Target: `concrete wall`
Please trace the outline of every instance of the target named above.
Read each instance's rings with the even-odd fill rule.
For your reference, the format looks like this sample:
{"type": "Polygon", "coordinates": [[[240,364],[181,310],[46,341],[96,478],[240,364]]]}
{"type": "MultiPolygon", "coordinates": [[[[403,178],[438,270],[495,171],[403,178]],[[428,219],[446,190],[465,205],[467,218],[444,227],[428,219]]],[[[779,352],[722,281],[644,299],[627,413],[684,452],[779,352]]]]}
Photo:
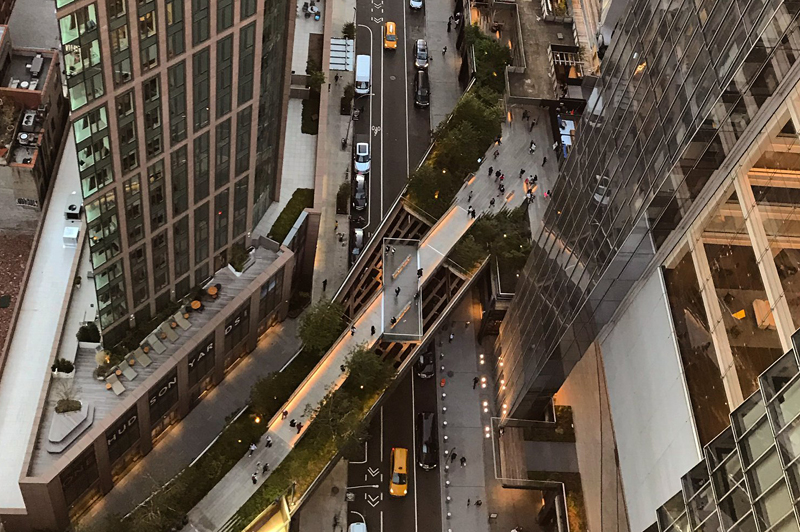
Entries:
{"type": "Polygon", "coordinates": [[[688,397],[664,289],[661,270],[657,270],[645,280],[642,289],[619,317],[606,337],[599,339],[600,343],[623,484],[631,531],[641,531],[655,521],[655,509],[680,490],[680,477],[700,460],[701,454],[688,397]]]}

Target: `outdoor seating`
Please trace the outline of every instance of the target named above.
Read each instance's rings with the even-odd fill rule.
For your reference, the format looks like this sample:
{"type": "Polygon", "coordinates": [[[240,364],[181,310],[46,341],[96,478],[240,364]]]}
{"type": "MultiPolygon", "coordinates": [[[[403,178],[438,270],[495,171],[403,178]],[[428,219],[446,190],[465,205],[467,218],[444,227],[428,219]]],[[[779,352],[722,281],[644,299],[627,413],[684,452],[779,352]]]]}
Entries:
{"type": "Polygon", "coordinates": [[[122,394],[125,390],[124,386],[115,373],[113,373],[106,378],[106,382],[111,385],[111,390],[118,396],[122,394]]]}
{"type": "Polygon", "coordinates": [[[131,364],[121,365],[121,371],[125,378],[131,381],[135,379],[138,375],[138,374],[134,368],[129,365],[131,364]]]}
{"type": "Polygon", "coordinates": [[[165,352],[166,348],[162,342],[158,338],[154,332],[147,336],[146,341],[149,345],[157,354],[161,354],[165,352]]]}
{"type": "Polygon", "coordinates": [[[149,356],[145,354],[142,348],[137,348],[133,353],[128,356],[132,355],[139,364],[144,368],[148,367],[152,362],[149,356]]]}
{"type": "Polygon", "coordinates": [[[161,327],[161,330],[165,335],[168,340],[173,343],[177,341],[179,337],[177,333],[165,322],[161,327]]]}
{"type": "Polygon", "coordinates": [[[184,330],[188,330],[191,326],[190,322],[184,317],[184,315],[179,312],[173,316],[173,318],[180,328],[184,330]]]}

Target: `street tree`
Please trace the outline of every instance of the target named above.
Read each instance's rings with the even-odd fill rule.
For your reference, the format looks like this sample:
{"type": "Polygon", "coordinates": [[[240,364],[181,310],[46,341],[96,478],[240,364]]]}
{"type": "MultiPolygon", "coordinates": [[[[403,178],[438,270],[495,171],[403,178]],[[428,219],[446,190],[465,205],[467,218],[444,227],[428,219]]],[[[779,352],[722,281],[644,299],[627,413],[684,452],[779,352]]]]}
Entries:
{"type": "Polygon", "coordinates": [[[389,384],[395,373],[394,368],[382,360],[374,351],[367,349],[365,344],[361,344],[352,349],[346,360],[345,365],[347,376],[346,387],[354,393],[368,395],[382,390],[389,384]]]}
{"type": "Polygon", "coordinates": [[[300,338],[307,347],[316,351],[326,351],[340,335],[345,327],[343,315],[344,310],[341,305],[326,299],[322,299],[308,309],[301,319],[298,332],[300,338]]]}

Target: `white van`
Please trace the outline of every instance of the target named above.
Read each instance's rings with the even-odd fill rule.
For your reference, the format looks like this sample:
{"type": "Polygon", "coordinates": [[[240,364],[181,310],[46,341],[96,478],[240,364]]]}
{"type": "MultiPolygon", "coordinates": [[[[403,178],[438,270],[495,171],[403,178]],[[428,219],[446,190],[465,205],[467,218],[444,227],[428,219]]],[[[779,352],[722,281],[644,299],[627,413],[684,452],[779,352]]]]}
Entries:
{"type": "Polygon", "coordinates": [[[371,57],[368,55],[357,55],[356,60],[355,89],[356,94],[370,94],[371,72],[371,57]]]}

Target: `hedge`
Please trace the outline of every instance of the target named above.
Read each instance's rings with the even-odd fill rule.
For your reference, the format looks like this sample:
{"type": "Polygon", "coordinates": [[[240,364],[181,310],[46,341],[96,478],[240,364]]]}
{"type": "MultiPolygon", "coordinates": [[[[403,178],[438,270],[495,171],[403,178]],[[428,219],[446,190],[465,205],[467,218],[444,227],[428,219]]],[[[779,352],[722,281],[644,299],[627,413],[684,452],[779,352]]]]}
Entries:
{"type": "Polygon", "coordinates": [[[314,189],[297,188],[274,223],[269,233],[269,238],[281,244],[298,218],[305,208],[313,207],[314,199],[314,189]]]}

